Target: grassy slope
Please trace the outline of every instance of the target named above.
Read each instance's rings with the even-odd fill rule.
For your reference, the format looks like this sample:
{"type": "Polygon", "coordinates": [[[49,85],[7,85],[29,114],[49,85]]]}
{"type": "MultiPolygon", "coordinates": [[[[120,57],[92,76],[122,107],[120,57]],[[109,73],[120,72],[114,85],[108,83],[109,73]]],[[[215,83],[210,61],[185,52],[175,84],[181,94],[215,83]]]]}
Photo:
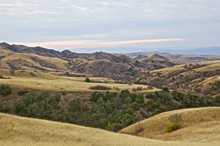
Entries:
{"type": "Polygon", "coordinates": [[[142,121],[128,127],[120,131],[121,133],[125,133],[138,136],[143,137],[162,140],[187,141],[202,142],[200,141],[207,142],[220,142],[220,108],[218,107],[211,107],[209,108],[200,108],[179,110],[163,113],[142,121]],[[174,115],[176,115],[176,114],[180,115],[182,118],[181,122],[180,120],[181,128],[182,129],[168,133],[166,129],[168,124],[170,122],[169,118],[174,115]]]}
{"type": "Polygon", "coordinates": [[[48,121],[21,117],[3,114],[0,114],[0,145],[4,145],[9,146],[9,145],[20,146],[25,146],[36,145],[43,146],[41,145],[54,146],[64,145],[85,146],[144,146],[161,146],[159,145],[168,146],[173,146],[177,145],[182,146],[202,146],[209,145],[217,146],[219,143],[200,143],[178,142],[167,142],[163,141],[146,139],[122,134],[109,132],[102,130],[73,125],[48,121]]]}
{"type": "MultiPolygon", "coordinates": [[[[17,66],[24,70],[34,70],[34,68],[30,66],[32,66],[39,67],[48,71],[52,71],[57,70],[55,71],[59,70],[60,71],[68,69],[65,67],[68,62],[67,61],[56,58],[50,57],[46,57],[33,54],[17,53],[13,53],[15,52],[8,51],[1,49],[0,50],[0,56],[5,56],[2,60],[1,58],[1,63],[0,65],[1,69],[11,69],[8,63],[15,63],[16,65],[17,66]],[[41,61],[41,62],[33,60],[32,58],[36,58],[41,61]],[[48,66],[52,65],[52,66],[56,68],[51,68],[48,66]],[[20,61],[19,63],[17,62],[20,61]],[[19,64],[16,64],[17,63],[19,64]]],[[[36,68],[35,70],[37,70],[36,68]]]]}
{"type": "MultiPolygon", "coordinates": [[[[0,84],[5,84],[9,85],[13,87],[13,86],[21,88],[27,88],[40,90],[57,91],[77,92],[90,92],[95,91],[88,88],[99,85],[107,86],[112,88],[113,91],[115,87],[116,88],[125,89],[129,89],[131,90],[133,88],[142,87],[143,91],[142,89],[143,92],[155,91],[156,89],[149,90],[147,85],[139,85],[131,84],[133,85],[123,84],[117,84],[110,81],[110,83],[88,83],[84,81],[86,79],[82,77],[62,77],[56,76],[53,78],[47,79],[49,78],[44,78],[24,77],[17,77],[11,76],[10,79],[0,79],[0,84]]],[[[97,81],[101,79],[97,78],[91,78],[92,80],[96,80],[97,81]]],[[[108,81],[108,79],[105,80],[108,81]]]]}

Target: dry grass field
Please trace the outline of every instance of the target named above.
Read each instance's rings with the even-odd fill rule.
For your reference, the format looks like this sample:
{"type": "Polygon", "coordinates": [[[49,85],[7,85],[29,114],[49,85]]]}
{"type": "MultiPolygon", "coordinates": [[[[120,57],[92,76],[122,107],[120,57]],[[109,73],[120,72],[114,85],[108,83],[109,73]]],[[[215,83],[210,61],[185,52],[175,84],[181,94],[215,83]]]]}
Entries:
{"type": "Polygon", "coordinates": [[[109,91],[115,91],[119,89],[121,90],[123,89],[127,89],[131,90],[134,88],[140,87],[143,89],[139,92],[151,92],[157,90],[156,88],[151,89],[146,85],[138,85],[134,84],[130,85],[126,84],[118,84],[113,82],[115,81],[106,78],[102,78],[92,77],[89,79],[96,81],[105,81],[108,83],[101,83],[85,82],[85,77],[71,77],[51,76],[50,78],[28,77],[22,77],[10,76],[9,75],[10,79],[0,79],[0,84],[1,84],[9,85],[16,88],[26,88],[38,90],[57,91],[57,92],[61,91],[66,92],[92,92],[95,90],[91,90],[90,87],[96,86],[98,85],[110,87],[112,89],[109,91]]]}
{"type": "Polygon", "coordinates": [[[0,65],[1,69],[5,69],[9,70],[14,68],[15,66],[16,70],[27,70],[34,71],[32,70],[47,71],[60,71],[67,70],[67,68],[65,67],[68,62],[64,60],[52,57],[46,57],[33,54],[20,53],[16,53],[9,51],[1,49],[0,50],[0,57],[2,58],[0,61],[1,62],[0,65]]]}
{"type": "Polygon", "coordinates": [[[147,119],[125,128],[119,132],[138,136],[142,137],[155,139],[162,140],[183,141],[194,142],[216,142],[220,144],[220,108],[218,107],[212,107],[208,108],[204,108],[186,109],[173,111],[160,114],[147,119]],[[173,132],[167,132],[167,126],[172,122],[179,122],[180,126],[180,129],[172,131],[173,132]]]}
{"type": "Polygon", "coordinates": [[[59,146],[63,145],[68,146],[124,146],[174,146],[218,146],[220,143],[209,143],[187,142],[174,142],[168,141],[154,140],[133,136],[117,133],[110,132],[102,130],[91,128],[62,123],[48,121],[29,118],[25,118],[11,115],[4,114],[0,114],[0,145],[9,146],[53,146],[59,146]]]}

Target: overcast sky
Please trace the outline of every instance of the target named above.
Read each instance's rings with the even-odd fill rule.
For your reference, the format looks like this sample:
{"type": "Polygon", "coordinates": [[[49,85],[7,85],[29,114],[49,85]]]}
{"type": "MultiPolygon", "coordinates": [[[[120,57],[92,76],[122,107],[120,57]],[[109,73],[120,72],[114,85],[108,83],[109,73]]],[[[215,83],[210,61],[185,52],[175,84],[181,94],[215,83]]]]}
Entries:
{"type": "Polygon", "coordinates": [[[109,52],[134,52],[138,50],[133,48],[139,48],[138,51],[147,51],[154,49],[165,49],[192,48],[216,46],[220,46],[220,0],[52,0],[48,1],[44,0],[0,0],[0,42],[5,41],[9,43],[17,43],[32,46],[42,46],[61,50],[66,49],[70,49],[73,51],[84,52],[97,51],[101,50],[109,52]],[[86,48],[94,48],[92,49],[84,49],[86,48]]]}

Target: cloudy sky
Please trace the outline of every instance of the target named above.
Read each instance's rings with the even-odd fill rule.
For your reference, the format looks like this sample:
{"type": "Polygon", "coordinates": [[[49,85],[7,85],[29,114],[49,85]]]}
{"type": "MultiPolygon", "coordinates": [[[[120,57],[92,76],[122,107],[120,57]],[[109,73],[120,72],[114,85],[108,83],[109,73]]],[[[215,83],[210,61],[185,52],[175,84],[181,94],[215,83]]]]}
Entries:
{"type": "Polygon", "coordinates": [[[58,49],[58,50],[69,49],[80,52],[87,52],[103,50],[109,52],[124,52],[147,51],[154,49],[167,49],[190,48],[207,47],[220,46],[220,0],[52,0],[48,1],[44,0],[0,0],[0,42],[5,41],[9,43],[17,43],[32,46],[40,46],[58,49]]]}

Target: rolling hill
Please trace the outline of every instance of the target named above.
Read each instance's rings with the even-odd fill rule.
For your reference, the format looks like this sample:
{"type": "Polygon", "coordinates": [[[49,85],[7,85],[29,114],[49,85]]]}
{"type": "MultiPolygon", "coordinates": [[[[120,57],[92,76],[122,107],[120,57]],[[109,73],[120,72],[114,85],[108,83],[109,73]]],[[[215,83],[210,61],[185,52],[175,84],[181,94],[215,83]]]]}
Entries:
{"type": "Polygon", "coordinates": [[[54,122],[29,118],[25,118],[4,114],[0,114],[0,129],[1,127],[0,136],[0,145],[11,146],[9,145],[20,146],[20,145],[25,146],[33,145],[40,146],[44,145],[51,146],[65,145],[84,146],[124,146],[122,145],[131,146],[160,146],[158,145],[171,146],[177,145],[182,146],[207,146],[205,145],[213,146],[217,146],[219,143],[186,142],[179,141],[177,142],[168,141],[154,140],[121,134],[117,133],[109,132],[102,130],[74,125],[54,122]]]}
{"type": "Polygon", "coordinates": [[[166,62],[162,61],[158,62],[157,58],[152,57],[151,60],[143,61],[139,61],[133,58],[129,57],[125,55],[118,54],[114,54],[99,52],[89,54],[81,53],[75,53],[68,50],[63,50],[65,51],[60,52],[50,49],[39,47],[30,47],[19,45],[12,45],[5,43],[1,43],[0,46],[1,55],[0,56],[1,65],[1,69],[20,70],[28,69],[40,71],[55,71],[53,70],[59,71],[72,72],[86,74],[90,74],[94,76],[102,77],[106,77],[119,80],[133,80],[141,75],[146,75],[146,71],[153,70],[175,65],[166,59],[166,62]]]}
{"type": "MultiPolygon", "coordinates": [[[[151,85],[158,88],[167,87],[175,90],[175,89],[186,92],[191,92],[198,95],[218,96],[220,92],[218,86],[220,71],[220,61],[201,61],[207,59],[195,58],[198,56],[191,56],[193,61],[199,59],[200,62],[186,63],[181,64],[178,60],[178,58],[187,57],[184,55],[177,55],[176,61],[172,61],[167,58],[174,58],[176,57],[165,53],[152,54],[152,56],[146,57],[144,55],[137,57],[137,59],[129,57],[125,55],[111,54],[102,52],[98,52],[90,54],[75,53],[67,50],[60,52],[50,49],[35,47],[36,48],[19,45],[11,45],[4,43],[0,43],[0,67],[1,73],[14,74],[21,76],[36,77],[62,76],[79,77],[93,76],[98,77],[103,77],[118,80],[122,83],[134,83],[151,85]]],[[[217,59],[216,56],[209,56],[208,60],[213,60],[217,59]]]]}
{"type": "Polygon", "coordinates": [[[120,131],[120,133],[124,133],[137,136],[154,139],[170,141],[170,140],[174,141],[207,142],[220,142],[220,108],[218,107],[212,107],[208,108],[201,108],[189,109],[179,110],[163,113],[152,117],[147,119],[125,128],[120,131]],[[170,123],[177,123],[177,121],[180,125],[179,129],[169,132],[168,133],[167,128],[170,123]]]}
{"type": "Polygon", "coordinates": [[[121,83],[134,83],[151,85],[158,88],[167,87],[175,90],[175,89],[186,92],[191,92],[198,95],[218,96],[220,92],[218,86],[220,71],[220,61],[201,61],[202,60],[213,60],[218,59],[218,56],[203,56],[207,59],[198,58],[198,56],[188,55],[192,59],[186,58],[186,55],[172,55],[165,53],[152,54],[148,58],[143,55],[136,58],[134,56],[139,54],[131,54],[134,58],[124,55],[99,52],[88,54],[76,53],[66,50],[60,52],[50,49],[38,47],[30,47],[19,45],[10,45],[6,43],[0,43],[0,67],[1,73],[14,74],[21,76],[36,77],[56,76],[83,77],[89,76],[110,78],[116,80],[121,83]],[[180,63],[185,59],[188,61],[199,61],[201,62],[184,63],[180,63]]]}
{"type": "Polygon", "coordinates": [[[219,145],[220,140],[219,133],[219,108],[206,108],[182,110],[164,113],[150,118],[153,115],[166,111],[185,108],[194,107],[219,106],[220,86],[220,61],[201,61],[204,60],[218,60],[218,57],[214,56],[172,55],[164,53],[154,53],[148,56],[142,55],[134,56],[130,57],[122,54],[114,54],[99,52],[89,54],[72,52],[68,50],[60,52],[55,50],[38,47],[29,47],[21,45],[10,45],[6,43],[1,43],[0,46],[0,111],[2,112],[24,116],[66,122],[100,128],[108,130],[117,131],[124,128],[121,132],[143,137],[151,138],[156,140],[142,138],[90,128],[73,125],[13,116],[4,114],[0,114],[0,125],[2,130],[0,132],[0,145],[11,145],[15,143],[19,145],[87,145],[95,146],[102,145],[168,145],[219,145]],[[146,118],[149,118],[132,126],[125,127],[146,118]],[[166,127],[171,124],[172,131],[167,132],[166,127]],[[88,77],[89,81],[84,80],[88,77]],[[193,130],[192,135],[189,131],[193,130]]]}
{"type": "Polygon", "coordinates": [[[177,90],[189,93],[192,93],[200,95],[205,95],[216,96],[220,95],[219,80],[220,82],[220,61],[205,61],[203,62],[191,63],[178,65],[157,70],[152,71],[146,76],[139,78],[137,82],[140,82],[148,84],[154,86],[158,88],[166,87],[170,88],[174,90],[177,90]]]}

